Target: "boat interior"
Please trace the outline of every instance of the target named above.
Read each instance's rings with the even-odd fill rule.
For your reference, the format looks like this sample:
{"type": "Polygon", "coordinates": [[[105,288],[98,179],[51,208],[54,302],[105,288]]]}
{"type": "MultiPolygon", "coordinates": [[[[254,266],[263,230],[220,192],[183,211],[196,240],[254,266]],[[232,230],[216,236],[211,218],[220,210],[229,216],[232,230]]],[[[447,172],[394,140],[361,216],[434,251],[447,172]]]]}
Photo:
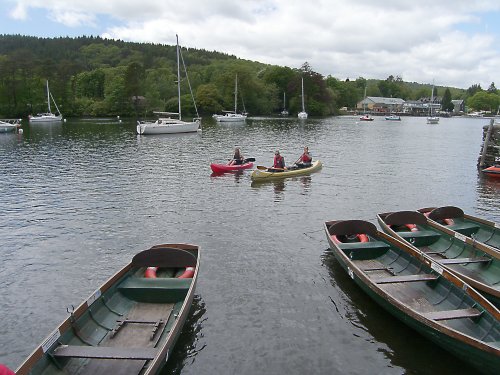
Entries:
{"type": "Polygon", "coordinates": [[[44,373],[100,374],[141,373],[146,370],[148,361],[154,359],[175,323],[178,315],[192,282],[193,278],[176,278],[188,267],[196,267],[196,257],[188,251],[177,249],[168,249],[162,252],[155,248],[138,253],[133,259],[129,270],[101,294],[99,291],[86,302],[85,311],[78,316],[76,311],[70,311],[69,326],[57,340],[58,344],[36,366],[46,369],[44,373]],[[155,278],[144,278],[145,271],[148,266],[160,267],[155,278]]]}
{"type": "Polygon", "coordinates": [[[479,248],[439,229],[428,224],[425,216],[418,212],[410,211],[397,212],[379,215],[384,224],[397,235],[405,240],[433,259],[453,270],[465,276],[473,278],[481,283],[496,289],[500,288],[500,257],[496,257],[483,251],[479,248]],[[407,224],[415,224],[414,229],[409,229],[407,224]]]}
{"type": "Polygon", "coordinates": [[[485,309],[463,290],[441,275],[434,271],[417,257],[410,255],[411,249],[404,250],[405,245],[389,236],[379,232],[372,223],[355,220],[326,224],[333,243],[343,255],[342,257],[348,267],[354,266],[358,271],[358,275],[365,279],[360,281],[372,289],[371,284],[385,300],[389,299],[394,300],[400,310],[412,309],[416,315],[420,315],[448,328],[455,330],[498,347],[500,343],[500,323],[489,314],[484,314],[485,309]],[[368,242],[359,242],[358,233],[365,233],[368,238],[368,242]],[[351,238],[346,242],[342,242],[343,238],[351,238]]]}

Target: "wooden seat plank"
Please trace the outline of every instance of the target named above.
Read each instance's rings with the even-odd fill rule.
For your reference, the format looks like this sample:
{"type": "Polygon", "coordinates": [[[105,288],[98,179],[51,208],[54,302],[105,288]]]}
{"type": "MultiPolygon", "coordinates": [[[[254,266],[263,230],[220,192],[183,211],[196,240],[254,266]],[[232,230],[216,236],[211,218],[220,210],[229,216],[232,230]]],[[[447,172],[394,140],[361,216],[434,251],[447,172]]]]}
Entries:
{"type": "Polygon", "coordinates": [[[491,258],[483,257],[478,257],[474,258],[459,258],[445,259],[439,260],[440,263],[445,264],[455,264],[476,263],[486,263],[491,261],[491,258]]]}
{"type": "Polygon", "coordinates": [[[430,312],[423,314],[426,318],[437,321],[444,320],[460,319],[467,318],[476,318],[481,316],[482,312],[474,308],[469,308],[467,309],[460,309],[452,310],[438,311],[430,312]]]}
{"type": "Polygon", "coordinates": [[[418,274],[414,275],[408,275],[392,276],[384,278],[374,279],[375,283],[379,284],[396,283],[413,282],[424,281],[430,281],[435,280],[439,277],[432,274],[418,274]]]}
{"type": "Polygon", "coordinates": [[[140,360],[150,360],[154,359],[158,352],[156,348],[132,348],[110,347],[79,346],[61,345],[53,351],[52,355],[56,357],[83,358],[108,359],[140,360]]]}

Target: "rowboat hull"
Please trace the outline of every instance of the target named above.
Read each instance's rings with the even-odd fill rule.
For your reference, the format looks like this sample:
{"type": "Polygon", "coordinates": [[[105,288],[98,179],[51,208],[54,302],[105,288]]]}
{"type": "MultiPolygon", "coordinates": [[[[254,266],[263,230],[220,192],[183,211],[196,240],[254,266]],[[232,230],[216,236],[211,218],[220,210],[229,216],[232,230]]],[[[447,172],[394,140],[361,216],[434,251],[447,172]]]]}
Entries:
{"type": "Polygon", "coordinates": [[[322,168],[322,161],[318,160],[312,163],[311,167],[291,170],[286,170],[282,172],[270,172],[266,170],[261,170],[257,169],[252,172],[251,177],[252,181],[265,181],[290,177],[296,176],[305,175],[318,171],[322,168]]]}
{"type": "Polygon", "coordinates": [[[496,178],[500,178],[500,166],[492,166],[482,170],[483,173],[489,177],[496,178]]]}
{"type": "Polygon", "coordinates": [[[445,207],[433,208],[425,208],[418,210],[435,223],[455,232],[462,234],[474,240],[495,248],[500,250],[500,224],[487,220],[466,214],[459,207],[447,206],[445,207]]]}
{"type": "Polygon", "coordinates": [[[212,163],[210,166],[213,172],[216,173],[236,172],[242,170],[249,169],[253,167],[253,162],[248,162],[250,163],[246,163],[239,165],[234,165],[220,164],[212,163]]]}
{"type": "Polygon", "coordinates": [[[130,263],[113,276],[73,311],[69,317],[39,346],[17,370],[17,374],[129,374],[157,374],[168,360],[169,355],[179,336],[193,300],[199,267],[199,249],[196,245],[180,244],[165,244],[156,246],[137,254],[130,263]],[[160,267],[156,278],[145,278],[145,269],[150,266],[160,267]],[[177,270],[194,266],[194,271],[180,279],[177,270]]]}
{"type": "Polygon", "coordinates": [[[482,293],[487,298],[498,307],[500,307],[500,286],[498,282],[500,274],[500,254],[495,249],[470,239],[460,234],[447,229],[426,218],[422,213],[413,211],[399,211],[401,212],[385,213],[377,215],[378,221],[383,231],[413,247],[425,257],[439,264],[462,279],[482,293]]]}
{"type": "Polygon", "coordinates": [[[499,319],[500,312],[477,292],[454,275],[430,260],[423,257],[411,247],[398,240],[376,230],[375,225],[363,221],[331,221],[324,224],[325,232],[333,254],[352,279],[358,285],[377,303],[391,314],[443,348],[485,373],[496,374],[500,365],[500,350],[497,345],[500,335],[499,319]],[[358,242],[348,243],[337,241],[361,233],[366,236],[367,242],[362,243],[358,242]]]}

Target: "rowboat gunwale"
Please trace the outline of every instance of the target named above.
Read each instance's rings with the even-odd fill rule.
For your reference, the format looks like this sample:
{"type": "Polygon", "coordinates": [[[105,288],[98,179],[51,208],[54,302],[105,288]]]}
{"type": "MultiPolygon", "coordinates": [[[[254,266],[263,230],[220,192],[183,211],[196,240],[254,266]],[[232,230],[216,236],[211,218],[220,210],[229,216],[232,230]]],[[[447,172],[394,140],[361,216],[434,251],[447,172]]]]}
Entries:
{"type": "MultiPolygon", "coordinates": [[[[484,296],[497,305],[500,301],[500,289],[492,287],[480,279],[480,274],[476,272],[476,276],[462,272],[458,269],[452,267],[452,266],[441,261],[452,258],[435,259],[410,242],[393,229],[386,223],[385,219],[388,215],[396,213],[408,213],[415,217],[420,215],[420,223],[411,223],[421,225],[425,231],[426,225],[436,232],[435,233],[447,235],[449,239],[460,241],[471,247],[470,250],[472,251],[476,250],[490,256],[494,259],[500,261],[500,253],[493,248],[454,231],[424,216],[421,212],[415,211],[400,211],[398,212],[390,212],[377,214],[377,220],[383,231],[417,250],[422,256],[440,264],[443,267],[460,278],[464,280],[470,285],[487,295],[484,296]]],[[[415,219],[417,222],[419,219],[415,219]]]]}
{"type": "MultiPolygon", "coordinates": [[[[480,366],[484,357],[493,358],[496,362],[500,361],[500,348],[495,347],[466,334],[427,317],[403,303],[379,286],[343,252],[331,238],[329,228],[332,225],[341,221],[326,221],[323,226],[331,249],[335,257],[357,285],[367,293],[373,299],[390,313],[432,341],[456,355],[461,356],[465,353],[472,353],[468,356],[476,367],[480,366]],[[483,357],[476,361],[475,357],[483,357]]],[[[480,302],[481,308],[489,313],[496,320],[500,319],[500,311],[495,307],[478,292],[448,270],[441,267],[430,259],[424,257],[412,247],[399,240],[379,231],[373,225],[376,238],[382,239],[419,260],[427,267],[426,272],[432,273],[447,280],[475,300],[480,302]]]]}
{"type": "MultiPolygon", "coordinates": [[[[172,248],[184,250],[192,253],[196,253],[196,264],[191,283],[172,328],[161,345],[152,349],[158,349],[157,353],[154,359],[150,360],[147,369],[142,373],[145,375],[156,374],[164,365],[169,351],[174,345],[181,331],[186,319],[194,297],[194,292],[198,277],[200,262],[200,252],[201,248],[199,246],[185,243],[171,243],[152,246],[150,249],[163,248],[172,248]]],[[[75,309],[72,314],[56,327],[27,358],[16,370],[16,375],[25,375],[29,374],[34,365],[53,349],[44,351],[42,346],[51,339],[59,330],[59,337],[72,328],[71,320],[78,321],[91,307],[96,300],[95,296],[99,296],[103,295],[129,272],[133,266],[131,261],[118,271],[93,292],[90,296],[81,302],[75,309]]]]}

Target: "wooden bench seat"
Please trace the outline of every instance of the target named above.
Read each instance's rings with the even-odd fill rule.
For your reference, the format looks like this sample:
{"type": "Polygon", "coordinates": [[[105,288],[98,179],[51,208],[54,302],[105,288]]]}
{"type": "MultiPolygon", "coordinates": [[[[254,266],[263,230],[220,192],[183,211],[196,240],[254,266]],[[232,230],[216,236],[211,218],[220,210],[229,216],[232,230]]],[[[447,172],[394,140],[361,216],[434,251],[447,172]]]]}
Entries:
{"type": "Polygon", "coordinates": [[[54,350],[51,354],[55,357],[78,358],[109,359],[140,360],[150,360],[154,359],[158,351],[156,348],[133,348],[111,347],[78,346],[61,345],[54,350]]]}
{"type": "Polygon", "coordinates": [[[477,257],[475,258],[459,258],[445,259],[439,260],[439,263],[446,264],[454,264],[483,263],[487,263],[491,261],[492,260],[491,258],[483,257],[477,257]]]}
{"type": "Polygon", "coordinates": [[[374,279],[375,283],[379,284],[398,283],[413,282],[426,281],[430,281],[437,280],[438,278],[439,277],[432,274],[417,274],[415,275],[408,275],[392,276],[384,278],[374,279]]]}
{"type": "Polygon", "coordinates": [[[469,308],[467,309],[462,309],[450,310],[430,312],[423,314],[423,316],[429,319],[438,321],[443,320],[448,320],[468,318],[476,318],[481,316],[482,312],[474,308],[469,308]]]}
{"type": "Polygon", "coordinates": [[[151,302],[174,303],[183,300],[187,294],[192,282],[192,278],[159,278],[129,277],[118,286],[119,291],[128,298],[138,301],[145,302],[151,302]]]}

